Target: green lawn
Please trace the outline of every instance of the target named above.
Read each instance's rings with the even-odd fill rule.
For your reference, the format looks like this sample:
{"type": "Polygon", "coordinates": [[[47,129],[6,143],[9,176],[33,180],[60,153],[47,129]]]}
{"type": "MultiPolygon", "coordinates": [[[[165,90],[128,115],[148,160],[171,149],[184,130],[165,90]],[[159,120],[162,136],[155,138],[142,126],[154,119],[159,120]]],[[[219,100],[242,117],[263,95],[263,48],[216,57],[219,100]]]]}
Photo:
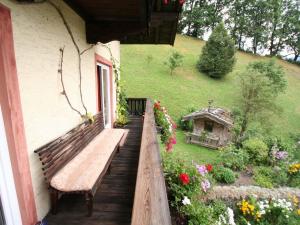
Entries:
{"type": "Polygon", "coordinates": [[[201,163],[205,164],[210,163],[215,164],[221,161],[220,154],[221,153],[217,150],[207,149],[207,148],[195,145],[187,144],[185,142],[185,136],[183,131],[179,130],[178,129],[176,134],[177,138],[177,143],[174,147],[174,153],[182,155],[184,159],[192,161],[194,161],[200,164],[201,163]]]}
{"type": "MultiPolygon", "coordinates": [[[[249,62],[257,60],[266,60],[266,57],[261,57],[248,54],[239,51],[236,56],[237,60],[234,71],[221,80],[212,79],[197,71],[196,64],[204,42],[193,38],[177,35],[174,48],[184,55],[183,66],[175,71],[173,76],[170,75],[168,70],[164,63],[167,59],[173,47],[169,46],[156,45],[121,45],[121,62],[123,66],[121,69],[121,78],[124,82],[128,97],[149,97],[153,99],[159,99],[167,108],[170,114],[176,120],[188,107],[193,106],[197,108],[206,107],[208,100],[213,99],[214,105],[231,109],[234,104],[234,99],[236,95],[237,83],[236,79],[238,71],[243,70],[249,62]],[[152,56],[153,60],[148,63],[147,56],[152,56]]],[[[283,112],[279,115],[274,115],[273,122],[275,133],[284,137],[288,137],[289,133],[300,133],[300,67],[279,60],[276,62],[283,66],[287,75],[288,85],[287,92],[278,98],[278,103],[282,106],[283,112]]],[[[183,139],[183,133],[178,132],[178,142],[176,149],[181,152],[186,152],[191,158],[195,157],[199,161],[205,161],[206,157],[213,161],[217,156],[217,152],[195,146],[184,144],[183,139]]]]}

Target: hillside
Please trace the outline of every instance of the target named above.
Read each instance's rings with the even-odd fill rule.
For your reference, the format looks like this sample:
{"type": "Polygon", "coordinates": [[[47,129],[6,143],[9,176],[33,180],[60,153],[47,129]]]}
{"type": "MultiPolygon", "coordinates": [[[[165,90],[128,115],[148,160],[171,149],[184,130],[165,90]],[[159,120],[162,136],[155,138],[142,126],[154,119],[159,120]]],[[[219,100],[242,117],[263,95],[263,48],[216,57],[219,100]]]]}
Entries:
{"type": "MultiPolygon", "coordinates": [[[[214,105],[230,109],[233,107],[237,83],[236,78],[238,72],[244,69],[248,63],[257,60],[265,60],[269,58],[256,56],[242,52],[237,52],[236,56],[237,60],[234,71],[221,80],[214,80],[198,72],[195,66],[202,48],[205,42],[197,39],[179,35],[177,35],[174,48],[184,55],[183,66],[175,71],[173,76],[170,75],[168,69],[164,64],[168,57],[172,48],[171,46],[137,45],[121,45],[121,59],[123,67],[121,69],[121,75],[128,97],[149,97],[153,99],[158,99],[168,108],[169,112],[173,117],[178,118],[188,107],[193,106],[199,108],[206,107],[209,99],[214,99],[214,105]],[[147,60],[152,56],[153,60],[147,60]]],[[[286,137],[291,133],[300,133],[300,67],[293,65],[281,60],[276,61],[284,67],[288,84],[288,88],[285,94],[281,95],[278,100],[278,104],[282,107],[283,112],[278,115],[274,115],[274,132],[278,135],[286,137]]]]}

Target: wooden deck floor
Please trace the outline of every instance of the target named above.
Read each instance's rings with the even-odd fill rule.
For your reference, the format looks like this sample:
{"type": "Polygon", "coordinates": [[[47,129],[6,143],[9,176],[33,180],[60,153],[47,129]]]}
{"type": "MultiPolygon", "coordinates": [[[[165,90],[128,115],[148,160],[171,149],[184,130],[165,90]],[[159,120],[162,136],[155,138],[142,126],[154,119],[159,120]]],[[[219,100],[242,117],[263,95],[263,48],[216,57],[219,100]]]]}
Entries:
{"type": "Polygon", "coordinates": [[[125,128],[130,130],[125,143],[111,163],[111,172],[105,176],[94,198],[94,211],[92,217],[86,217],[87,210],[83,196],[79,195],[66,195],[61,198],[58,205],[58,214],[54,215],[50,214],[46,217],[46,224],[49,225],[130,225],[131,221],[131,216],[133,205],[135,186],[137,171],[143,124],[142,117],[131,117],[131,121],[125,128]]]}

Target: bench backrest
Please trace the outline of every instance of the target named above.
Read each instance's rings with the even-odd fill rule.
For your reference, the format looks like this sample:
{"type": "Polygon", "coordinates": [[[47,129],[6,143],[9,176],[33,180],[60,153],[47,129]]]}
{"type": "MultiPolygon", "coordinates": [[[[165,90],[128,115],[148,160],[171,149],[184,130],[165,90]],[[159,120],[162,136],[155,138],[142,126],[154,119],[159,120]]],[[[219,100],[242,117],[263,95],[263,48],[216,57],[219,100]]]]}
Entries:
{"type": "Polygon", "coordinates": [[[104,129],[103,116],[101,112],[95,116],[95,121],[91,124],[87,122],[80,124],[63,135],[48,143],[42,146],[33,152],[38,153],[39,158],[42,163],[42,169],[46,180],[49,185],[52,177],[63,167],[72,159],[79,153],[81,152],[84,147],[88,145],[88,143],[104,129]]]}

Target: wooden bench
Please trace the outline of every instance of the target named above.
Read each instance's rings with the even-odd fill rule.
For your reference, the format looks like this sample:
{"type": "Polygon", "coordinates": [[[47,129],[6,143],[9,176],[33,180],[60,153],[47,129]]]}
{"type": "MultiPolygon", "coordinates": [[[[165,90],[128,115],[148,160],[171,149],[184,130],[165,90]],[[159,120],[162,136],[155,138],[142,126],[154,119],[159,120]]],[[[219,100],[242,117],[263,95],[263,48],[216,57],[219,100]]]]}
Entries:
{"type": "Polygon", "coordinates": [[[91,124],[88,122],[82,123],[62,136],[41,147],[35,151],[39,156],[39,158],[42,163],[43,172],[51,194],[51,203],[52,213],[57,214],[57,202],[61,195],[68,193],[79,193],[85,195],[86,202],[88,209],[88,216],[92,216],[93,206],[93,198],[100,183],[107,170],[109,170],[110,164],[116,152],[119,151],[120,143],[124,141],[125,130],[121,129],[104,129],[102,113],[95,116],[95,121],[91,124]]]}

